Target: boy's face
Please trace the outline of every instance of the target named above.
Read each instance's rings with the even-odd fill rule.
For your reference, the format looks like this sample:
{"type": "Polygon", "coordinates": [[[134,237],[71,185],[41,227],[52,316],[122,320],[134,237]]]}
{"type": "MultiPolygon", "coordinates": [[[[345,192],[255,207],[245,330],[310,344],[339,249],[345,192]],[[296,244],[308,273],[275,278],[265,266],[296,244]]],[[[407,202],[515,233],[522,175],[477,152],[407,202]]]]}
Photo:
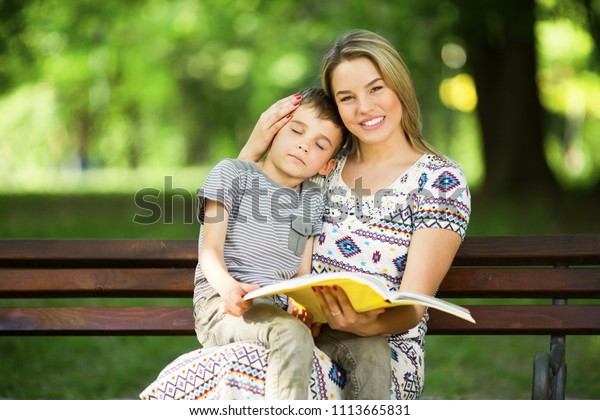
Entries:
{"type": "Polygon", "coordinates": [[[332,155],[340,143],[342,131],[330,121],[318,118],[317,114],[310,106],[300,105],[293,113],[290,121],[282,127],[275,137],[267,158],[280,170],[290,176],[300,179],[305,179],[318,174],[325,175],[332,170],[335,164],[335,160],[332,155]]]}

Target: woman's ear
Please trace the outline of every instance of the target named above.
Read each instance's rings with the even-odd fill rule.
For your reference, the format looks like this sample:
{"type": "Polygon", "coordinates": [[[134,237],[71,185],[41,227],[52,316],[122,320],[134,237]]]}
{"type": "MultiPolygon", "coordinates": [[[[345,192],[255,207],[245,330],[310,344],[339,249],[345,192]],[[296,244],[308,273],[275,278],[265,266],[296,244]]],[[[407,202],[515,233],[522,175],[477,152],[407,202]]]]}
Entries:
{"type": "Polygon", "coordinates": [[[332,158],[319,170],[318,174],[324,176],[328,174],[334,168],[336,163],[336,159],[332,158]]]}

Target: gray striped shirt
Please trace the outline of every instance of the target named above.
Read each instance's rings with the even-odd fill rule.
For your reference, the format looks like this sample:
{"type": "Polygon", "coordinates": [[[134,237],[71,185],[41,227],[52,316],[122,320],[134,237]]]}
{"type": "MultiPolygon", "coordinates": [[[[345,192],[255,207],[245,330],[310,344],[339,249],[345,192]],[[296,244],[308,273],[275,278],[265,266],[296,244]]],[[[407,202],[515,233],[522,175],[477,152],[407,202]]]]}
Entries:
{"type": "MultiPolygon", "coordinates": [[[[223,203],[229,214],[224,250],[224,260],[229,273],[238,281],[264,286],[293,277],[299,268],[307,237],[320,234],[324,209],[324,200],[322,190],[315,182],[305,181],[293,190],[274,182],[262,172],[255,163],[229,159],[225,159],[215,166],[206,179],[202,188],[198,193],[197,217],[202,226],[200,232],[198,256],[201,252],[203,239],[204,213],[207,198],[223,203]]],[[[198,263],[195,274],[194,304],[203,294],[214,292],[198,263]]]]}

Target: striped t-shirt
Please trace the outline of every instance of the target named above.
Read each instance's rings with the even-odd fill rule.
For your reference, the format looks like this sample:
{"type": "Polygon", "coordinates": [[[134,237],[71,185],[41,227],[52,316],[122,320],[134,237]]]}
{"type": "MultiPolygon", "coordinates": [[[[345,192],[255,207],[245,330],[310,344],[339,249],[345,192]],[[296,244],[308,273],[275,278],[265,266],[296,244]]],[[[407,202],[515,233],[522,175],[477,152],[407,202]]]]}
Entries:
{"type": "MultiPolygon", "coordinates": [[[[305,181],[293,190],[272,181],[255,163],[231,159],[224,159],[211,170],[198,194],[197,217],[202,226],[206,223],[204,213],[207,198],[223,203],[228,212],[228,221],[224,249],[224,260],[229,273],[238,281],[263,286],[291,278],[298,272],[307,237],[321,234],[324,205],[323,190],[316,184],[310,181],[305,181]]],[[[198,262],[195,274],[194,304],[204,294],[213,292],[198,262]]],[[[203,229],[201,226],[198,255],[202,252],[203,229]]]]}

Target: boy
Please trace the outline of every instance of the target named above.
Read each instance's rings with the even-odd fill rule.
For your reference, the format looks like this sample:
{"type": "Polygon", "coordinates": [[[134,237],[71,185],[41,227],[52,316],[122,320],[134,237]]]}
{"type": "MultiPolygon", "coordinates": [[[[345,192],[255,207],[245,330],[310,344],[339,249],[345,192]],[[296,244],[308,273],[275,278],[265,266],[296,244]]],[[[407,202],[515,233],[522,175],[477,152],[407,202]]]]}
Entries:
{"type": "Polygon", "coordinates": [[[300,104],[277,134],[264,161],[257,163],[228,159],[221,162],[211,171],[198,195],[198,219],[203,225],[199,242],[199,262],[195,274],[194,314],[198,339],[205,347],[245,340],[257,340],[269,346],[265,399],[307,399],[312,366],[313,341],[310,329],[301,321],[284,310],[287,305],[285,297],[277,296],[249,302],[242,299],[246,293],[260,287],[310,272],[313,237],[320,234],[324,207],[322,190],[307,178],[329,173],[335,165],[335,157],[347,134],[336,107],[322,89],[312,88],[301,91],[300,104]]]}

